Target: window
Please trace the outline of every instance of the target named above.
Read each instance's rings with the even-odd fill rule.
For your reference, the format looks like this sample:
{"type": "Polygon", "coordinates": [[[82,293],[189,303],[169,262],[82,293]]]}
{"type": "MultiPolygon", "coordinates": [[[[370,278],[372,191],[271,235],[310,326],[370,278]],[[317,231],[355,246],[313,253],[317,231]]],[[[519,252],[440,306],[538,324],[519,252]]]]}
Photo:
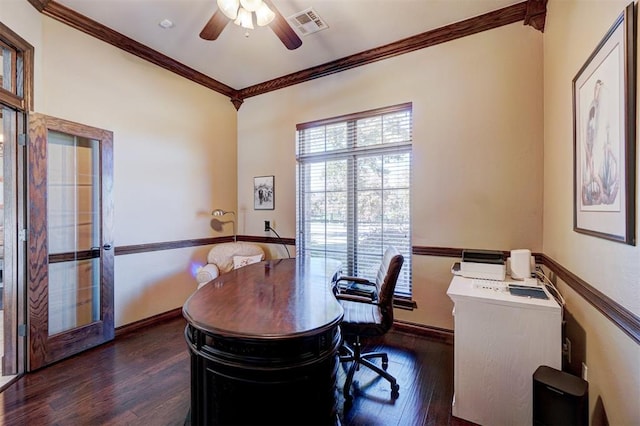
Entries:
{"type": "Polygon", "coordinates": [[[404,255],[405,260],[396,288],[398,298],[411,298],[411,207],[412,105],[409,103],[341,117],[297,125],[297,234],[298,250],[301,255],[335,258],[341,261],[345,267],[344,273],[374,279],[386,246],[393,245],[404,255]]]}
{"type": "Polygon", "coordinates": [[[0,103],[14,108],[19,110],[28,111],[33,109],[33,99],[32,95],[33,79],[33,47],[0,22],[0,103]]]}

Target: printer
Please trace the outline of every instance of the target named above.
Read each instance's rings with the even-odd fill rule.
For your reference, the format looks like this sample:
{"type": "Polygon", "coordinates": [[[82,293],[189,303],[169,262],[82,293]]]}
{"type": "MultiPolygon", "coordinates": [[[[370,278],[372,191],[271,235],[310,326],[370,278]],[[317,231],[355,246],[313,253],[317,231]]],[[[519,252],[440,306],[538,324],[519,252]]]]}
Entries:
{"type": "Polygon", "coordinates": [[[506,274],[506,263],[503,252],[490,250],[469,250],[465,249],[462,253],[462,259],[458,274],[468,278],[484,279],[489,280],[504,281],[506,274]]]}

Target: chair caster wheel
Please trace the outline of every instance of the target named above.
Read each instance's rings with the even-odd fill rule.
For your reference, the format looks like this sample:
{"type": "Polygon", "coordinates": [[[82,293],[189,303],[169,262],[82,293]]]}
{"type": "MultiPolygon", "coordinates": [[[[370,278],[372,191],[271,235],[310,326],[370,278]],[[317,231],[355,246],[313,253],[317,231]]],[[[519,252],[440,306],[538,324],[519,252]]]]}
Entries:
{"type": "Polygon", "coordinates": [[[391,394],[393,398],[398,398],[399,396],[399,386],[397,383],[391,385],[391,390],[392,390],[391,394]]]}
{"type": "Polygon", "coordinates": [[[353,403],[353,397],[350,395],[345,395],[344,398],[344,408],[345,410],[349,410],[352,407],[353,403]]]}

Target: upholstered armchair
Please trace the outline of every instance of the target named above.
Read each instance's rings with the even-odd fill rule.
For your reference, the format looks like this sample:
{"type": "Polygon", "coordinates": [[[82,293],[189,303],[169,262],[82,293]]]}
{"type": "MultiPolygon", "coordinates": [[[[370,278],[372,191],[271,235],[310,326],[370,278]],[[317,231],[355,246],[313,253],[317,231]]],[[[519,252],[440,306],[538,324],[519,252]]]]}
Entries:
{"type": "Polygon", "coordinates": [[[215,245],[209,252],[207,258],[208,263],[197,270],[196,279],[199,288],[210,281],[222,274],[246,265],[264,260],[265,255],[262,248],[256,244],[244,242],[231,242],[215,245]]]}

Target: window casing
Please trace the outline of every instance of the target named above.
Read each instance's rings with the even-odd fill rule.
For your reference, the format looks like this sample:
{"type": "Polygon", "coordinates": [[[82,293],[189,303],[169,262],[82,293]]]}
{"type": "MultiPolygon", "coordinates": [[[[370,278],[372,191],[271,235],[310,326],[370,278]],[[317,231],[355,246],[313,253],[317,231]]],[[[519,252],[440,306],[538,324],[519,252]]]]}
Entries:
{"type": "Polygon", "coordinates": [[[411,298],[411,202],[412,122],[412,105],[408,103],[391,107],[297,125],[297,249],[301,256],[314,256],[334,258],[343,262],[343,273],[374,279],[386,246],[393,245],[404,255],[405,260],[396,288],[396,297],[411,298]]]}
{"type": "Polygon", "coordinates": [[[0,103],[18,110],[26,112],[33,109],[33,59],[34,51],[33,47],[3,24],[0,21],[0,103]]]}

